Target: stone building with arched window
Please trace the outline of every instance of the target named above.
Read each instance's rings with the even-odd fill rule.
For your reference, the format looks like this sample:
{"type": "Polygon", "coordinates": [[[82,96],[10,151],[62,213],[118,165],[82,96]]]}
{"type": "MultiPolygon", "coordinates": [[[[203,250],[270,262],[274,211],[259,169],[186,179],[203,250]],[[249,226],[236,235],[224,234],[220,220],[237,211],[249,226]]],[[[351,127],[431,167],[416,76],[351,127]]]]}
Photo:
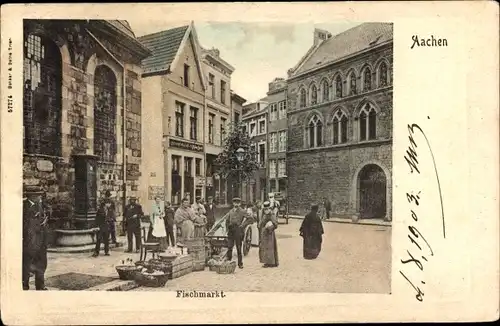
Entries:
{"type": "Polygon", "coordinates": [[[388,23],[364,23],[332,37],[324,31],[316,29],[314,33],[314,44],[297,65],[288,71],[287,89],[288,109],[288,139],[287,166],[288,188],[294,190],[288,192],[289,213],[302,215],[308,211],[311,201],[320,202],[327,198],[332,202],[332,216],[350,218],[354,215],[364,218],[392,219],[392,118],[393,96],[392,82],[393,44],[393,25],[388,23]]]}
{"type": "Polygon", "coordinates": [[[46,191],[48,201],[52,208],[52,215],[49,224],[51,229],[90,229],[93,225],[98,203],[105,191],[109,190],[117,208],[118,226],[121,219],[123,205],[128,197],[137,195],[140,178],[141,147],[141,60],[151,52],[138,41],[127,21],[113,20],[31,20],[24,20],[23,101],[23,185],[41,187],[46,191]]]}

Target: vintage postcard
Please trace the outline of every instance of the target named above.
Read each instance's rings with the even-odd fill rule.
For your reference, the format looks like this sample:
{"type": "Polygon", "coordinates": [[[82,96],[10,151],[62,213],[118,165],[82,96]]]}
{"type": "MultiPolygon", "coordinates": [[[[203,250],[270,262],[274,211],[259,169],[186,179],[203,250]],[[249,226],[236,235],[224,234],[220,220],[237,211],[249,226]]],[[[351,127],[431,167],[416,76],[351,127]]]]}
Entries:
{"type": "Polygon", "coordinates": [[[258,323],[439,321],[483,321],[499,319],[498,144],[499,67],[498,6],[493,2],[426,2],[103,4],[2,5],[1,207],[1,264],[2,320],[7,325],[258,323]]]}

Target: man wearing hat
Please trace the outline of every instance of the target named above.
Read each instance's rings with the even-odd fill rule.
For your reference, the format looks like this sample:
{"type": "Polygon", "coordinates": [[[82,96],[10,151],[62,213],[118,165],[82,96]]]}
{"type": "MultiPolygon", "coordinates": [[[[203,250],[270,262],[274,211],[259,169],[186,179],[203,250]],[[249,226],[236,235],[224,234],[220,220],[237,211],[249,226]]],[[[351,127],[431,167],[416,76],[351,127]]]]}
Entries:
{"type": "Polygon", "coordinates": [[[115,208],[114,204],[111,199],[110,200],[111,195],[108,189],[105,194],[105,198],[100,204],[96,214],[96,222],[99,229],[97,236],[95,251],[93,257],[99,256],[101,243],[104,243],[104,251],[106,256],[109,256],[109,240],[110,234],[114,228],[115,212],[115,208]]]}
{"type": "Polygon", "coordinates": [[[111,242],[116,245],[117,244],[116,233],[116,229],[115,225],[116,221],[116,215],[115,204],[111,198],[111,192],[107,189],[105,193],[105,197],[104,201],[107,203],[110,203],[111,209],[110,208],[111,215],[109,221],[108,219],[109,227],[109,231],[111,239],[111,242]]]}
{"type": "Polygon", "coordinates": [[[44,276],[47,266],[47,218],[44,201],[45,193],[41,187],[31,187],[25,186],[23,189],[23,242],[22,265],[22,280],[23,290],[29,290],[29,281],[31,272],[34,272],[35,278],[35,286],[36,290],[46,290],[44,282],[44,276]]]}
{"type": "Polygon", "coordinates": [[[205,206],[206,215],[207,219],[207,231],[209,231],[211,229],[215,222],[215,209],[216,207],[213,201],[213,197],[209,195],[207,204],[205,206]]]}
{"type": "Polygon", "coordinates": [[[136,253],[140,251],[141,243],[141,226],[140,222],[143,215],[143,210],[141,205],[137,203],[137,197],[129,197],[129,204],[125,208],[125,212],[124,216],[125,218],[124,222],[126,227],[127,233],[128,248],[127,252],[132,252],[133,246],[133,238],[135,234],[136,249],[136,253]]]}
{"type": "Polygon", "coordinates": [[[243,268],[242,254],[241,250],[243,237],[243,230],[242,228],[245,222],[253,218],[247,212],[240,207],[241,199],[237,197],[232,199],[233,205],[233,209],[231,209],[226,220],[226,228],[228,231],[228,243],[227,260],[230,261],[232,260],[232,254],[234,245],[236,245],[238,260],[238,267],[243,268]]]}

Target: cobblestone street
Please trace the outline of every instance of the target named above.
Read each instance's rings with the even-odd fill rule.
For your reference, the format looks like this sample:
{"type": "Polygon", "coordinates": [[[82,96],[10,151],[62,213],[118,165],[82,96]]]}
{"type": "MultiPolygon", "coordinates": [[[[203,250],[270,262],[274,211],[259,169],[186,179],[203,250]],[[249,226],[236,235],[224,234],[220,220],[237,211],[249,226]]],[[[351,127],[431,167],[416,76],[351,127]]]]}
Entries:
{"type": "Polygon", "coordinates": [[[217,290],[231,291],[274,292],[329,292],[352,293],[390,293],[391,245],[391,228],[382,226],[360,225],[324,222],[325,233],[322,252],[316,260],[309,261],[302,258],[302,238],[297,234],[301,220],[290,219],[289,224],[280,225],[277,231],[280,264],[278,268],[262,268],[258,260],[258,248],[253,247],[248,256],[244,257],[244,270],[237,269],[234,275],[220,275],[207,269],[202,272],[194,272],[177,279],[169,280],[164,288],[137,288],[132,291],[217,290]]]}

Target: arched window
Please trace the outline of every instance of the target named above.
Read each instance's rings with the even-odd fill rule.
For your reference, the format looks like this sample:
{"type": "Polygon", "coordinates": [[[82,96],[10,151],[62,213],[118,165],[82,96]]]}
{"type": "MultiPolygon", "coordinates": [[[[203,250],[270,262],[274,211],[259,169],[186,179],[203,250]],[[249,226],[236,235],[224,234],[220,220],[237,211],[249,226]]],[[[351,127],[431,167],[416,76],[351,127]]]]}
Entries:
{"type": "Polygon", "coordinates": [[[308,144],[310,148],[312,148],[322,146],[322,132],[323,124],[321,120],[318,116],[319,115],[315,115],[310,118],[307,128],[308,130],[308,144]]]}
{"type": "Polygon", "coordinates": [[[324,80],[322,83],[322,102],[326,102],[329,101],[329,84],[327,80],[324,80]]]}
{"type": "Polygon", "coordinates": [[[349,79],[349,95],[355,95],[357,92],[356,76],[354,72],[350,74],[349,79]]]}
{"type": "Polygon", "coordinates": [[[370,68],[366,67],[363,73],[363,89],[364,91],[368,91],[371,90],[371,72],[370,68]]]}
{"type": "Polygon", "coordinates": [[[380,87],[387,86],[388,84],[387,66],[385,62],[382,62],[379,67],[379,85],[380,87]]]}
{"type": "Polygon", "coordinates": [[[318,103],[317,99],[318,93],[316,85],[312,85],[311,90],[311,105],[314,105],[318,103]]]}
{"type": "Polygon", "coordinates": [[[342,97],[342,79],[340,75],[336,77],[335,84],[335,95],[337,99],[342,97]]]}
{"type": "Polygon", "coordinates": [[[62,61],[59,47],[52,41],[44,37],[33,35],[28,35],[25,40],[24,46],[23,75],[24,84],[23,99],[23,123],[25,131],[24,138],[24,152],[31,154],[39,154],[55,156],[61,156],[61,133],[62,61]]]}
{"type": "Polygon", "coordinates": [[[361,111],[359,116],[359,120],[360,140],[363,141],[368,139],[372,140],[376,139],[376,112],[374,108],[370,104],[366,104],[361,111]]]}
{"type": "Polygon", "coordinates": [[[306,106],[306,91],[305,89],[301,89],[300,91],[299,100],[300,104],[299,102],[301,108],[302,108],[306,106]]]}
{"type": "Polygon", "coordinates": [[[116,78],[112,70],[108,66],[101,65],[96,68],[94,79],[94,153],[102,161],[111,162],[115,162],[116,154],[116,106],[117,100],[116,87],[117,83],[116,78]]]}
{"type": "Polygon", "coordinates": [[[333,119],[333,144],[346,143],[347,141],[347,129],[348,119],[346,114],[340,110],[335,114],[335,115],[333,119]]]}

